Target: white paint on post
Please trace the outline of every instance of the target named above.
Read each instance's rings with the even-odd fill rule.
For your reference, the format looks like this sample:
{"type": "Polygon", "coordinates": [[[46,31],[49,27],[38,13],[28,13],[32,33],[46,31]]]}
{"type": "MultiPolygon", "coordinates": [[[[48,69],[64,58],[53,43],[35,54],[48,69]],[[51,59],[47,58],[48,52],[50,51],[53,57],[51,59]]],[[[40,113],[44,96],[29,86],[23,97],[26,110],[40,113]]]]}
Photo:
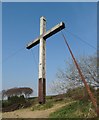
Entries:
{"type": "MultiPolygon", "coordinates": [[[[46,40],[43,39],[45,38],[41,38],[40,41],[39,55],[39,79],[42,78],[46,78],[46,77],[45,73],[46,75],[45,70],[46,72],[45,66],[46,52],[45,53],[46,49],[46,40]]],[[[43,17],[41,17],[40,20],[40,35],[44,34],[46,31],[46,19],[43,17]]]]}
{"type": "Polygon", "coordinates": [[[40,43],[39,52],[39,78],[38,93],[39,103],[45,103],[46,99],[45,101],[46,91],[46,39],[50,37],[55,34],[61,30],[65,28],[65,24],[62,22],[59,24],[58,24],[46,32],[46,19],[43,17],[41,17],[40,20],[40,36],[36,39],[28,44],[26,47],[28,49],[30,49],[40,43]]]}

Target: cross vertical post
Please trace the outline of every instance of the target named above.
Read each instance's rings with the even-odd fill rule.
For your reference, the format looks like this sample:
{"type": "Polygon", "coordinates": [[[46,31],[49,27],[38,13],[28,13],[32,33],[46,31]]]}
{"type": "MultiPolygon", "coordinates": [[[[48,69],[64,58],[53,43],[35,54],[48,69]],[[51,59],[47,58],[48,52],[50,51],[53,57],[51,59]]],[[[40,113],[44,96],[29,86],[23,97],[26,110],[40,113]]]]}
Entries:
{"type": "Polygon", "coordinates": [[[50,37],[60,31],[65,28],[65,24],[62,22],[61,22],[52,28],[50,30],[46,31],[46,19],[42,16],[40,19],[40,36],[38,37],[34,40],[27,44],[26,48],[29,49],[33,48],[35,46],[40,43],[39,52],[39,70],[38,85],[38,100],[40,104],[44,104],[45,103],[46,91],[46,39],[50,37]]]}
{"type": "MultiPolygon", "coordinates": [[[[40,42],[39,53],[39,78],[38,83],[39,81],[38,86],[38,97],[39,95],[38,99],[40,104],[44,104],[45,103],[46,89],[46,72],[45,74],[46,70],[46,38],[45,40],[42,36],[42,38],[40,38],[40,42]]],[[[44,34],[46,31],[46,19],[43,17],[41,17],[40,20],[40,35],[44,34]]]]}

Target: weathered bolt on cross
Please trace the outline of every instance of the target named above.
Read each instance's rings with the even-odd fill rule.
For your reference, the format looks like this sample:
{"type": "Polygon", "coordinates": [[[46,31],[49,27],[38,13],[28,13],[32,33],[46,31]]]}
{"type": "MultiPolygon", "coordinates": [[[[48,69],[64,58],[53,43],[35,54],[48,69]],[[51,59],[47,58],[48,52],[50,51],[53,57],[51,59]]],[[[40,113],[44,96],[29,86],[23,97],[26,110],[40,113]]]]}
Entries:
{"type": "Polygon", "coordinates": [[[40,104],[44,104],[46,100],[45,101],[46,93],[46,39],[60,31],[65,28],[65,24],[62,22],[58,24],[52,28],[50,30],[46,31],[46,19],[42,16],[40,19],[40,36],[33,41],[28,44],[27,44],[26,48],[29,49],[30,49],[40,43],[39,52],[39,76],[38,80],[39,78],[38,82],[39,80],[38,85],[39,83],[38,88],[38,99],[40,104]]]}

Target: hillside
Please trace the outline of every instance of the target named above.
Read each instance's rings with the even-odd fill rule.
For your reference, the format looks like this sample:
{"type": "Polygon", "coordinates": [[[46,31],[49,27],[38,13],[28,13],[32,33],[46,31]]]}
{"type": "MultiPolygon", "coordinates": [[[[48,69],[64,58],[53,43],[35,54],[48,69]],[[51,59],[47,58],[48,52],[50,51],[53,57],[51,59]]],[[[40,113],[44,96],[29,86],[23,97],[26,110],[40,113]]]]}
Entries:
{"type": "Polygon", "coordinates": [[[67,91],[67,94],[60,95],[54,96],[50,96],[46,97],[46,104],[42,105],[38,104],[37,98],[30,99],[28,100],[32,102],[30,103],[32,103],[30,107],[25,108],[21,108],[17,110],[9,112],[4,112],[3,114],[3,118],[96,118],[97,115],[96,114],[93,107],[92,102],[91,104],[90,100],[88,96],[83,96],[82,93],[82,89],[81,89],[77,88],[77,89],[69,91],[68,93],[67,91]],[[76,93],[77,91],[78,93],[78,94],[76,93]],[[77,90],[79,89],[79,91],[77,90]]]}

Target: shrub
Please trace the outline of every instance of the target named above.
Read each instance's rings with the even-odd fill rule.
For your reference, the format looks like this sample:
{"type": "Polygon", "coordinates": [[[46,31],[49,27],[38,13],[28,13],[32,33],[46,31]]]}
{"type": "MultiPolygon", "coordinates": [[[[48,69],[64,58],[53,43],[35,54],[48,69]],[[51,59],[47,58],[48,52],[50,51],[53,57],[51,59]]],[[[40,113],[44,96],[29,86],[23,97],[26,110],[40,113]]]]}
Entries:
{"type": "Polygon", "coordinates": [[[10,106],[12,104],[11,101],[7,101],[6,100],[2,101],[2,107],[4,108],[10,106]]]}
{"type": "Polygon", "coordinates": [[[4,108],[10,106],[14,104],[23,104],[27,101],[26,100],[23,95],[19,97],[18,96],[14,96],[8,97],[8,100],[3,100],[2,103],[2,107],[4,108]]]}

